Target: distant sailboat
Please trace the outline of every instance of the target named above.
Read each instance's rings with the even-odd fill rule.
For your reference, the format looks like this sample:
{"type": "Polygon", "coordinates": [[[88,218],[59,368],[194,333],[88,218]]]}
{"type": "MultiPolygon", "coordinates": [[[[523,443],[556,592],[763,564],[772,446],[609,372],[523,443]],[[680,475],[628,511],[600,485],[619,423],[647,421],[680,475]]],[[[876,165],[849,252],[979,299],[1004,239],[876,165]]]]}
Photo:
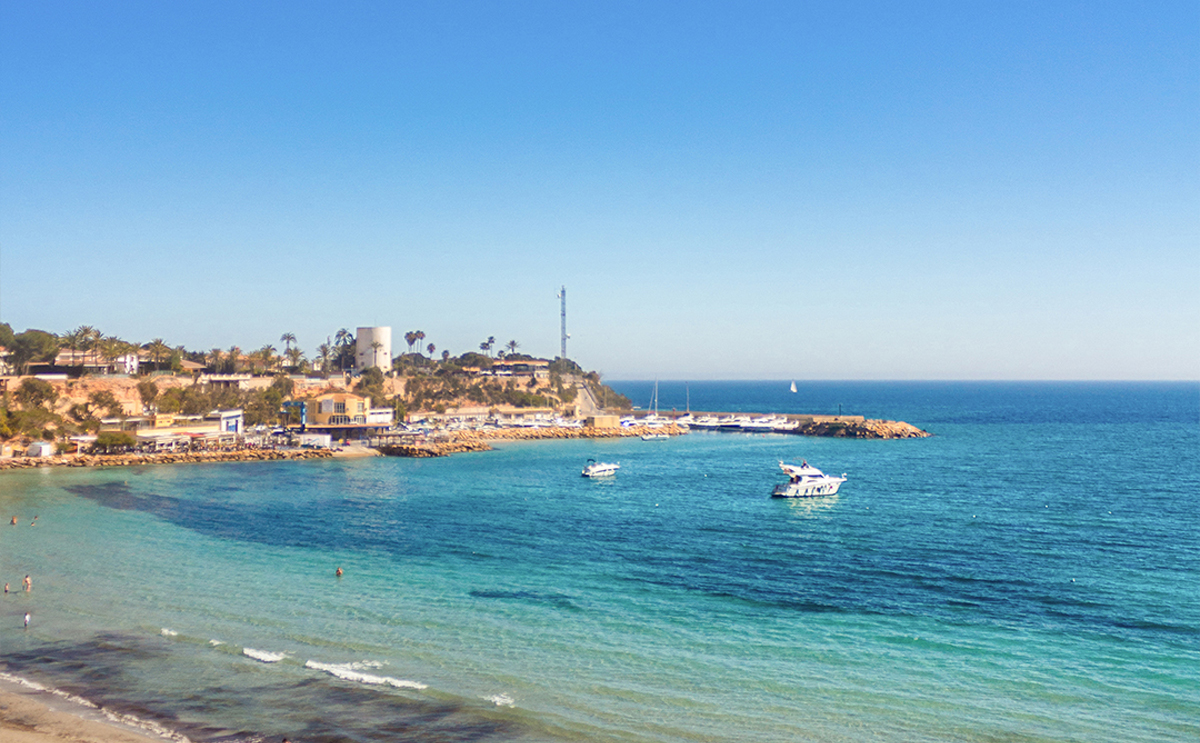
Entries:
{"type": "Polygon", "coordinates": [[[797,392],[796,382],[792,381],[790,386],[790,390],[793,394],[797,392]]]}

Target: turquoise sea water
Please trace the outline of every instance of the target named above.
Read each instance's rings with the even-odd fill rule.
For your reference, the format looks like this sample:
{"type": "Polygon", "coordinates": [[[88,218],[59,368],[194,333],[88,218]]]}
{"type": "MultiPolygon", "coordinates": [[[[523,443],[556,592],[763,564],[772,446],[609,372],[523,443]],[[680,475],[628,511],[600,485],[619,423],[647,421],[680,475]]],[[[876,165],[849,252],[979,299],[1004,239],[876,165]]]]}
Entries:
{"type": "MultiPolygon", "coordinates": [[[[13,587],[0,603],[0,670],[169,727],[193,740],[393,741],[1193,741],[1200,738],[1200,384],[801,383],[793,396],[784,382],[661,383],[660,408],[836,413],[906,420],[936,434],[925,440],[861,441],[702,432],[662,442],[614,440],[514,443],[490,452],[433,460],[385,459],[14,472],[0,475],[0,579],[13,587]],[[791,501],[768,498],[780,459],[801,459],[849,479],[837,497],[791,501]],[[621,472],[609,481],[589,481],[578,474],[589,457],[621,461],[621,472]]],[[[645,407],[654,383],[614,385],[645,407]]]]}

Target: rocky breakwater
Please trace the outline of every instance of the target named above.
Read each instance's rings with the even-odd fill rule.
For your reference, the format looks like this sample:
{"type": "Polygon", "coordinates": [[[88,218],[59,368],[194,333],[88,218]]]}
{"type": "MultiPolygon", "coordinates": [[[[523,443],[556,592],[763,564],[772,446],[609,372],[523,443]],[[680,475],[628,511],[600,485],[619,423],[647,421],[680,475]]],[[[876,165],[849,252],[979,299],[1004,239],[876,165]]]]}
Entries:
{"type": "Polygon", "coordinates": [[[638,426],[603,428],[581,427],[562,427],[558,426],[455,431],[442,436],[415,440],[411,442],[377,445],[377,449],[385,455],[411,457],[435,457],[470,451],[487,451],[492,449],[490,442],[553,439],[582,439],[628,437],[637,437],[647,433],[665,433],[672,436],[687,433],[682,427],[672,424],[659,427],[638,426]]]}
{"type": "Polygon", "coordinates": [[[871,420],[838,420],[815,420],[803,423],[794,431],[797,435],[866,439],[897,439],[929,437],[931,434],[908,423],[901,421],[871,420]]]}
{"type": "Polygon", "coordinates": [[[300,460],[332,457],[332,452],[325,450],[281,450],[245,449],[228,451],[138,453],[130,454],[88,454],[45,457],[20,457],[0,460],[0,470],[24,469],[42,467],[113,467],[146,465],[251,461],[300,460]]]}
{"type": "Polygon", "coordinates": [[[478,441],[461,441],[448,438],[444,439],[428,439],[396,444],[381,444],[376,447],[381,454],[388,456],[419,458],[439,457],[459,453],[477,451],[488,451],[492,449],[486,442],[478,441]]]}

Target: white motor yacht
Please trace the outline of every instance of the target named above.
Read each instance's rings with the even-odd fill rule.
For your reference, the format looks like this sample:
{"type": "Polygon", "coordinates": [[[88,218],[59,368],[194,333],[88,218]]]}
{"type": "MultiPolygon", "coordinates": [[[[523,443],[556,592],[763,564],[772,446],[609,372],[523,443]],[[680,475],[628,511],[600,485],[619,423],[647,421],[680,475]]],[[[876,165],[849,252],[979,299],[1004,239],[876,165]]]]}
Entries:
{"type": "Polygon", "coordinates": [[[786,464],[782,460],[779,464],[780,468],[789,478],[788,482],[776,486],[772,493],[772,497],[812,497],[832,495],[837,493],[841,483],[846,481],[845,473],[840,477],[826,475],[818,469],[809,465],[805,460],[799,465],[786,464]]]}
{"type": "Polygon", "coordinates": [[[613,463],[597,462],[593,459],[589,459],[587,465],[582,471],[582,476],[587,477],[599,477],[615,475],[616,472],[620,467],[619,463],[613,463]]]}

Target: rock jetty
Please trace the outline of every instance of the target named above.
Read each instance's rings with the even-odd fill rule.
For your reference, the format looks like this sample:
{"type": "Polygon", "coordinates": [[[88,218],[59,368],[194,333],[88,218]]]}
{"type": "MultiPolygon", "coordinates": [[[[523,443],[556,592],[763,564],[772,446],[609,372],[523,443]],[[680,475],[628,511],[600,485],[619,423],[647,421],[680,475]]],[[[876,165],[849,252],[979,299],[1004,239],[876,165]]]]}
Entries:
{"type": "Polygon", "coordinates": [[[0,459],[0,470],[25,469],[43,467],[112,467],[145,465],[250,461],[297,460],[329,458],[335,455],[331,451],[315,449],[293,450],[243,449],[227,451],[171,452],[124,454],[87,454],[44,457],[20,457],[0,459]]]}
{"type": "Polygon", "coordinates": [[[381,443],[375,447],[384,455],[422,458],[444,456],[457,453],[492,450],[491,441],[510,441],[556,439],[581,439],[635,437],[648,433],[665,433],[672,436],[684,434],[684,429],[673,424],[658,427],[638,426],[601,428],[583,427],[537,427],[454,431],[441,436],[393,444],[381,443]]]}
{"type": "Polygon", "coordinates": [[[871,419],[846,421],[836,420],[816,420],[800,425],[793,433],[808,436],[868,439],[900,439],[929,437],[931,434],[906,422],[871,419]]]}

